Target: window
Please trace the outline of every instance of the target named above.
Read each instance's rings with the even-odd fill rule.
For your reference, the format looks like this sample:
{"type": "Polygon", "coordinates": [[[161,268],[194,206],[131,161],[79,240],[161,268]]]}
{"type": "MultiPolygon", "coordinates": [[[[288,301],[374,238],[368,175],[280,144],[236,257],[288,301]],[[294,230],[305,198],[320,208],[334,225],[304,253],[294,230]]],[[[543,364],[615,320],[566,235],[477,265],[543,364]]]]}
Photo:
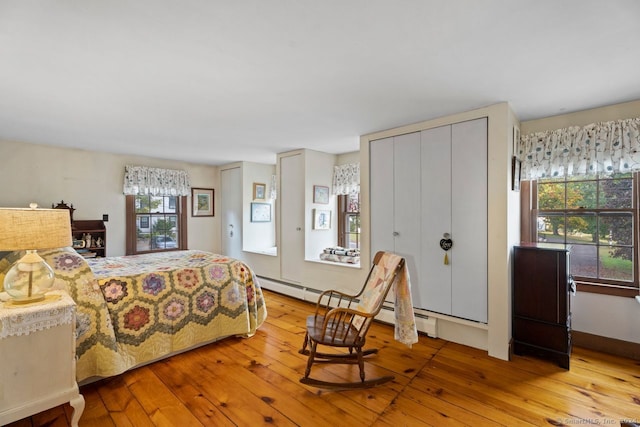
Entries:
{"type": "Polygon", "coordinates": [[[178,196],[164,196],[136,195],[127,197],[127,254],[132,254],[179,249],[186,249],[186,197],[178,196]]]}
{"type": "Polygon", "coordinates": [[[565,179],[547,179],[532,182],[532,192],[538,204],[533,206],[532,215],[536,238],[539,242],[558,243],[571,246],[571,273],[578,284],[580,290],[626,296],[638,295],[638,246],[637,241],[638,219],[638,201],[636,195],[638,184],[638,172],[609,176],[591,176],[569,177],[565,179]]]}
{"type": "Polygon", "coordinates": [[[350,195],[338,195],[338,214],[339,212],[338,223],[339,228],[338,237],[338,245],[345,248],[354,249],[359,249],[360,245],[360,223],[359,200],[359,194],[350,195]]]}

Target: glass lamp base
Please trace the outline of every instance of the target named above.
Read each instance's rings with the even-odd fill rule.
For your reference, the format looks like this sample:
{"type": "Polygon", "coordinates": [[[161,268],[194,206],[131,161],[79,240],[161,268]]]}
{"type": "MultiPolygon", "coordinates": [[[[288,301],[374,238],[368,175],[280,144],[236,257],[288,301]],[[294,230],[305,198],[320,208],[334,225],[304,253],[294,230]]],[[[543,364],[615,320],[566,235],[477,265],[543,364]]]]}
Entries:
{"type": "Polygon", "coordinates": [[[36,294],[38,295],[33,295],[26,297],[12,298],[11,301],[16,305],[20,305],[38,302],[42,301],[46,298],[44,294],[36,294]]]}
{"type": "Polygon", "coordinates": [[[35,251],[27,250],[27,253],[10,268],[7,272],[4,279],[4,289],[16,304],[26,304],[44,300],[46,291],[51,290],[55,276],[51,268],[35,251]]]}

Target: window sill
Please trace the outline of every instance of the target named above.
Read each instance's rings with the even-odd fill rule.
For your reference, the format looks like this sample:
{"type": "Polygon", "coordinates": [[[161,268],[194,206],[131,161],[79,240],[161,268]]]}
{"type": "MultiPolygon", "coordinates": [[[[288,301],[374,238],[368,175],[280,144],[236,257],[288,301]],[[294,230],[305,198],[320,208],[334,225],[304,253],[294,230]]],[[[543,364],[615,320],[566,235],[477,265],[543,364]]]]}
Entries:
{"type": "Polygon", "coordinates": [[[269,247],[271,248],[255,249],[243,249],[244,252],[257,254],[270,256],[274,256],[274,257],[278,255],[277,251],[277,247],[269,247]]]}
{"type": "Polygon", "coordinates": [[[577,291],[582,292],[595,293],[621,297],[634,298],[638,296],[640,292],[639,288],[627,288],[603,285],[580,282],[576,281],[577,291]]]}
{"type": "Polygon", "coordinates": [[[306,259],[305,261],[317,263],[342,267],[360,269],[360,263],[354,264],[329,261],[322,260],[318,258],[314,259],[306,259]]]}

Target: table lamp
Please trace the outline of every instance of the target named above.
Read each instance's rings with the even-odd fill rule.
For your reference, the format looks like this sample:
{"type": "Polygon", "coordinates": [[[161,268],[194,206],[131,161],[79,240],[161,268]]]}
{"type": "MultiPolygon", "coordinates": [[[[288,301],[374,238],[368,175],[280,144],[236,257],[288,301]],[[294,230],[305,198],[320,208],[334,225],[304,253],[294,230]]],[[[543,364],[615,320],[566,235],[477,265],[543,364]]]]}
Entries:
{"type": "Polygon", "coordinates": [[[50,249],[70,246],[72,241],[69,211],[59,209],[37,209],[37,205],[31,203],[31,208],[27,209],[15,208],[0,208],[0,251],[15,251],[26,250],[26,254],[11,266],[4,277],[4,289],[12,298],[15,304],[24,304],[44,300],[46,292],[51,289],[54,279],[54,273],[50,266],[38,255],[37,250],[50,249]]]}

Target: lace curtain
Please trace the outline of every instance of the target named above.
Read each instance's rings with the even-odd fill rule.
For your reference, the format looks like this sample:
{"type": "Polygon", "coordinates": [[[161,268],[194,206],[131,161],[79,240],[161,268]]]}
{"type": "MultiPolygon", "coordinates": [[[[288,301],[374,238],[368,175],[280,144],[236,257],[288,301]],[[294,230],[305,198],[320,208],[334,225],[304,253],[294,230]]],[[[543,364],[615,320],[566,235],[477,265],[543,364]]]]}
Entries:
{"type": "Polygon", "coordinates": [[[517,155],[522,161],[522,179],[532,179],[578,175],[624,173],[640,169],[640,118],[595,123],[582,127],[572,127],[530,134],[522,136],[517,155]]]}
{"type": "Polygon", "coordinates": [[[147,194],[157,196],[187,196],[190,192],[190,183],[187,171],[144,167],[146,166],[135,166],[125,165],[124,186],[124,195],[132,195],[147,194]]]}
{"type": "Polygon", "coordinates": [[[352,163],[336,166],[334,167],[333,188],[333,194],[337,195],[358,194],[360,191],[360,163],[352,163]]]}

